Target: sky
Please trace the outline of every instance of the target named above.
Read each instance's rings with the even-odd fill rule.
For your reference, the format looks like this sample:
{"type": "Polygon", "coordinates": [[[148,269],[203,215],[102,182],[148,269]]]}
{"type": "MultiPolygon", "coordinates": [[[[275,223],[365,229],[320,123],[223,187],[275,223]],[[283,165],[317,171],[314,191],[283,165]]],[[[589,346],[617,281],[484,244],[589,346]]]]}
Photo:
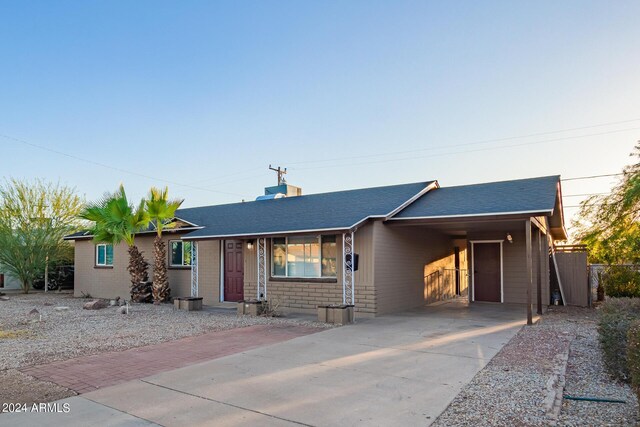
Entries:
{"type": "MultiPolygon", "coordinates": [[[[3,178],[43,179],[71,186],[90,201],[123,183],[132,198],[141,198],[151,186],[169,186],[171,195],[185,199],[184,207],[252,200],[277,180],[269,165],[288,167],[287,182],[302,187],[305,194],[437,179],[444,186],[557,174],[567,178],[616,173],[633,160],[629,155],[640,136],[640,1],[502,1],[323,1],[55,1],[0,1],[0,171],[3,178]]],[[[562,182],[567,217],[571,219],[583,195],[608,191],[617,178],[608,177],[562,182]]]]}

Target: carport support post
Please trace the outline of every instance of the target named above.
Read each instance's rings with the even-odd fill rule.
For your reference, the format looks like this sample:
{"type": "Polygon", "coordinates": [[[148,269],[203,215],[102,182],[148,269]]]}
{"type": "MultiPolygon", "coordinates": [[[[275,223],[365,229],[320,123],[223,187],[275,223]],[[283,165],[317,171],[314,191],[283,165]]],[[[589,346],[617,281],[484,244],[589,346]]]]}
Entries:
{"type": "Polygon", "coordinates": [[[531,224],[531,220],[527,219],[525,223],[526,267],[526,274],[527,296],[527,325],[533,325],[532,316],[532,292],[533,280],[532,276],[533,272],[532,263],[532,245],[531,224]]]}
{"type": "Polygon", "coordinates": [[[539,227],[537,234],[538,248],[537,274],[537,314],[542,316],[542,274],[543,252],[542,240],[543,234],[539,227]]]}

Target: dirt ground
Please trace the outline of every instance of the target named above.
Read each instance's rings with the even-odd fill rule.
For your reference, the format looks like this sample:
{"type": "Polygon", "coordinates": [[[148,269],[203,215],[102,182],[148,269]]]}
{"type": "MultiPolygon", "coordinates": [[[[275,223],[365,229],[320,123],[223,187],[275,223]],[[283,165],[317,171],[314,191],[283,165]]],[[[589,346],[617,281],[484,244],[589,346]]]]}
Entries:
{"type": "Polygon", "coordinates": [[[31,376],[23,374],[16,369],[9,369],[0,372],[0,383],[3,387],[0,387],[0,405],[6,403],[13,403],[28,404],[49,402],[76,395],[76,393],[68,389],[53,383],[41,381],[31,376]]]}

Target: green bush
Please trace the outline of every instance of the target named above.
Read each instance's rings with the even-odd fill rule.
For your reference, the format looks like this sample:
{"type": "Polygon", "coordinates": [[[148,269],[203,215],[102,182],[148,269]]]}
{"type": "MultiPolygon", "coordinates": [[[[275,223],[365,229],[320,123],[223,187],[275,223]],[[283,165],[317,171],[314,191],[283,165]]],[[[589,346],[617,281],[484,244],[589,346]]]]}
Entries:
{"type": "Polygon", "coordinates": [[[627,340],[630,327],[636,321],[640,321],[640,299],[632,298],[612,298],[604,302],[600,310],[598,325],[599,340],[603,354],[604,363],[611,375],[615,378],[622,381],[628,382],[630,377],[629,370],[627,364],[627,340]]]}
{"type": "Polygon", "coordinates": [[[630,376],[631,383],[640,401],[640,321],[635,321],[630,327],[627,338],[628,338],[627,353],[628,368],[630,376]]]}
{"type": "Polygon", "coordinates": [[[604,288],[605,294],[611,297],[621,298],[622,297],[640,297],[640,273],[635,266],[608,266],[601,276],[601,280],[604,288]]]}

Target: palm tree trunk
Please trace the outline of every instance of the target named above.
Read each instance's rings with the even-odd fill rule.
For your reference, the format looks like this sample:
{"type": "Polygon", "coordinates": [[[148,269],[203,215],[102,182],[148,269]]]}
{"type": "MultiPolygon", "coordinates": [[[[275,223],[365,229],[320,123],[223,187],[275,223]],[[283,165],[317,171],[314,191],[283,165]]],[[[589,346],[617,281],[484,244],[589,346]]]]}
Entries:
{"type": "Polygon", "coordinates": [[[135,302],[151,302],[152,298],[152,294],[151,287],[149,283],[148,268],[148,263],[144,258],[138,247],[134,245],[129,247],[129,264],[127,269],[131,277],[131,300],[135,302]]]}
{"type": "Polygon", "coordinates": [[[165,242],[163,242],[160,236],[156,236],[154,243],[154,260],[153,283],[152,287],[153,291],[153,298],[154,304],[159,304],[168,301],[170,297],[170,291],[167,273],[167,268],[166,264],[167,260],[167,252],[165,242]]]}

